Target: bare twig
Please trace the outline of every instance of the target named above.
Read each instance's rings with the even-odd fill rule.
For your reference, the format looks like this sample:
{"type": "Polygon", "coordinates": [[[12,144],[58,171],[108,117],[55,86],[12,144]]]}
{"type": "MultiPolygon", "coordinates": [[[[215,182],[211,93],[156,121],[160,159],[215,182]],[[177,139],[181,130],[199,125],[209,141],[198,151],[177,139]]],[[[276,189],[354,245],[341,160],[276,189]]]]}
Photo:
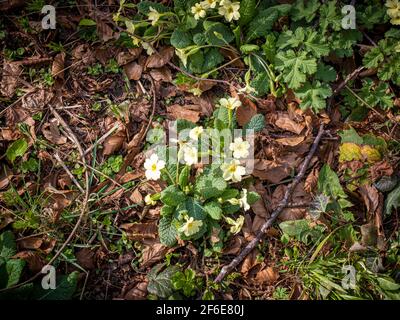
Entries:
{"type": "Polygon", "coordinates": [[[269,229],[280,214],[287,205],[292,194],[295,188],[298,184],[304,177],[309,164],[317,149],[322,137],[325,132],[323,123],[319,129],[318,133],[312,145],[309,153],[305,159],[301,167],[299,172],[290,185],[287,189],[285,193],[283,198],[268,220],[262,225],[261,229],[253,240],[249,242],[245,248],[241,251],[239,255],[235,258],[227,265],[222,268],[221,271],[215,280],[216,283],[220,283],[224,278],[227,275],[244,260],[244,259],[256,246],[264,237],[267,230],[269,229]]]}
{"type": "Polygon", "coordinates": [[[116,130],[120,127],[119,126],[118,123],[114,125],[110,130],[97,140],[94,144],[84,151],[84,154],[85,156],[93,150],[95,146],[96,146],[101,143],[108,137],[116,130]]]}

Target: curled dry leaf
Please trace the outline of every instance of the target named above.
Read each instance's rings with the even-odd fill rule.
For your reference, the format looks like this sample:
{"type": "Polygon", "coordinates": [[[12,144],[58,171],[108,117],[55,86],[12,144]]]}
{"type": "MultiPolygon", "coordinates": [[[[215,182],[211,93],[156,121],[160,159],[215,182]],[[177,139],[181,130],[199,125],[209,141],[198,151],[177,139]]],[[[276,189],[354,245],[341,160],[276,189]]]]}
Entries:
{"type": "Polygon", "coordinates": [[[129,80],[136,80],[136,81],[140,79],[142,75],[143,69],[143,67],[137,63],[135,62],[130,62],[124,66],[124,71],[127,76],[129,80]]]}
{"type": "Polygon", "coordinates": [[[88,248],[83,248],[76,253],[75,256],[77,259],[78,264],[83,268],[87,270],[94,269],[95,267],[95,253],[92,249],[88,248]]]}
{"type": "Polygon", "coordinates": [[[248,98],[243,95],[239,95],[239,98],[242,103],[242,105],[237,109],[237,113],[236,116],[239,126],[243,126],[249,122],[253,116],[254,116],[258,113],[256,104],[253,102],[248,98]]]}
{"type": "Polygon", "coordinates": [[[156,263],[165,258],[166,253],[168,252],[169,248],[162,244],[158,242],[155,242],[150,245],[146,245],[142,252],[141,266],[142,268],[146,268],[151,266],[156,263]]]}
{"type": "Polygon", "coordinates": [[[65,144],[67,141],[67,137],[61,134],[61,133],[58,127],[58,120],[54,119],[51,119],[50,121],[44,124],[42,128],[42,132],[46,139],[50,141],[52,143],[59,145],[65,144]]]}
{"type": "Polygon", "coordinates": [[[147,288],[148,283],[147,278],[146,280],[137,284],[130,290],[124,295],[124,299],[129,300],[146,300],[148,295],[147,288]]]}
{"type": "Polygon", "coordinates": [[[271,267],[266,267],[257,273],[256,277],[254,279],[257,284],[271,284],[275,283],[278,279],[279,277],[279,273],[271,267]]]}
{"type": "Polygon", "coordinates": [[[224,247],[222,253],[225,255],[236,255],[240,253],[242,246],[245,242],[244,238],[240,236],[235,236],[230,240],[225,248],[224,247]]]}
{"type": "Polygon", "coordinates": [[[9,61],[4,59],[3,64],[3,68],[2,79],[0,85],[0,91],[2,95],[8,98],[10,98],[13,96],[18,83],[18,78],[19,76],[22,72],[21,63],[19,62],[13,61],[9,61]]]}
{"type": "Polygon", "coordinates": [[[214,110],[214,105],[213,101],[214,99],[213,95],[209,92],[205,92],[205,93],[200,96],[201,97],[193,96],[188,97],[194,105],[199,105],[201,113],[203,116],[210,117],[212,114],[214,110]]]}
{"type": "Polygon", "coordinates": [[[127,223],[120,226],[126,233],[128,238],[133,241],[147,239],[155,239],[157,236],[158,232],[158,228],[156,222],[151,222],[153,223],[127,223]]]}
{"type": "Polygon", "coordinates": [[[261,263],[257,261],[257,256],[259,252],[257,249],[255,249],[249,253],[244,260],[240,268],[240,272],[245,275],[247,275],[251,270],[253,268],[258,264],[261,263]]]}
{"type": "Polygon", "coordinates": [[[58,78],[63,79],[64,77],[64,69],[66,53],[64,52],[60,52],[62,53],[57,54],[55,58],[54,59],[52,66],[51,73],[54,78],[58,78]]]}
{"type": "Polygon", "coordinates": [[[314,168],[309,174],[305,180],[304,186],[304,190],[309,193],[312,193],[315,189],[317,185],[319,175],[319,171],[318,168],[314,168]]]}
{"type": "Polygon", "coordinates": [[[13,256],[13,258],[17,259],[21,259],[25,261],[28,265],[29,270],[33,273],[37,273],[40,272],[45,265],[46,263],[40,256],[38,252],[30,251],[22,251],[13,256]]]}
{"type": "Polygon", "coordinates": [[[305,137],[306,136],[294,136],[296,137],[291,137],[279,138],[275,140],[277,142],[285,146],[296,146],[300,144],[300,143],[304,141],[305,137]]]}
{"type": "Polygon", "coordinates": [[[153,68],[160,68],[167,64],[171,59],[174,55],[175,51],[173,47],[163,47],[157,54],[157,52],[148,57],[146,61],[145,66],[146,69],[153,68]]]}
{"type": "Polygon", "coordinates": [[[143,47],[139,47],[137,48],[132,48],[128,49],[128,52],[124,51],[122,51],[117,55],[116,59],[119,66],[122,66],[137,59],[140,55],[143,49],[141,48],[143,47]]]}
{"type": "Polygon", "coordinates": [[[105,156],[110,155],[121,149],[121,148],[126,137],[125,131],[123,130],[118,129],[118,131],[112,135],[106,138],[106,139],[103,144],[103,155],[105,156]]]}
{"type": "Polygon", "coordinates": [[[156,81],[161,82],[161,81],[166,82],[172,82],[172,74],[170,69],[165,66],[164,67],[150,70],[150,74],[152,78],[156,81]]]}
{"type": "Polygon", "coordinates": [[[132,193],[130,197],[129,198],[132,202],[134,204],[142,204],[143,202],[143,197],[139,190],[136,188],[132,193]]]}
{"type": "Polygon", "coordinates": [[[0,190],[6,188],[9,184],[13,175],[12,171],[7,167],[5,166],[4,165],[3,170],[0,171],[0,190]]]}
{"type": "Polygon", "coordinates": [[[286,113],[277,113],[277,118],[275,121],[275,125],[280,128],[294,133],[299,134],[302,132],[305,127],[305,124],[303,124],[296,122],[290,118],[290,116],[286,113]]]}
{"type": "Polygon", "coordinates": [[[199,111],[197,111],[191,110],[186,107],[179,105],[175,104],[168,107],[167,106],[167,111],[171,118],[175,120],[178,119],[185,119],[194,123],[198,122],[200,118],[199,111]]]}
{"type": "Polygon", "coordinates": [[[101,19],[97,19],[96,23],[97,29],[97,31],[101,38],[103,42],[106,42],[112,39],[113,39],[114,35],[113,29],[108,25],[106,20],[101,19]]]}

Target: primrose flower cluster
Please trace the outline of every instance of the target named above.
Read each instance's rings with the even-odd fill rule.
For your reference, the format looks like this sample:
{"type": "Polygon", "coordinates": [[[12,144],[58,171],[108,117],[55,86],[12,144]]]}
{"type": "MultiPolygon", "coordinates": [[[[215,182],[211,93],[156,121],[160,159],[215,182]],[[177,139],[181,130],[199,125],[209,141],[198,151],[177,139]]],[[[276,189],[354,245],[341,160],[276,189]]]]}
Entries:
{"type": "MultiPolygon", "coordinates": [[[[228,184],[241,182],[246,173],[246,169],[240,161],[246,161],[250,155],[251,144],[240,136],[233,139],[231,138],[235,125],[234,117],[237,109],[242,105],[238,98],[229,97],[220,99],[216,111],[224,113],[227,120],[223,125],[228,128],[229,138],[225,140],[225,136],[213,136],[215,128],[206,128],[190,125],[186,134],[178,139],[169,139],[176,144],[176,157],[163,161],[155,152],[144,161],[145,176],[149,180],[165,180],[169,186],[160,193],[146,195],[144,200],[147,206],[155,206],[159,199],[163,204],[161,212],[163,223],[160,219],[159,233],[161,242],[172,247],[175,237],[168,237],[168,230],[173,230],[182,240],[197,239],[209,230],[211,225],[215,227],[216,221],[223,219],[228,226],[231,234],[237,234],[242,228],[245,217],[241,215],[235,219],[227,216],[241,210],[248,211],[251,205],[259,198],[255,192],[249,192],[245,187],[240,191],[228,184]],[[215,150],[210,150],[206,143],[207,152],[199,151],[199,146],[205,138],[217,139],[217,150],[223,151],[216,162],[209,166],[202,166],[200,170],[192,170],[193,166],[198,164],[202,153],[210,156],[215,150]],[[195,177],[190,178],[191,171],[195,177]],[[164,226],[168,221],[168,227],[164,226]],[[223,141],[223,145],[218,144],[223,141]]],[[[241,128],[238,132],[243,132],[241,128]]]]}
{"type": "Polygon", "coordinates": [[[192,14],[193,14],[195,19],[198,20],[206,17],[208,10],[217,9],[218,7],[218,14],[224,17],[226,21],[230,22],[233,20],[239,20],[240,16],[239,10],[240,8],[240,3],[236,1],[232,2],[229,0],[206,0],[195,4],[191,9],[192,14]]]}
{"type": "MultiPolygon", "coordinates": [[[[240,182],[246,171],[244,167],[240,165],[240,160],[249,157],[250,143],[241,137],[237,137],[229,145],[229,150],[232,151],[233,159],[229,162],[221,164],[221,167],[225,181],[240,182]]],[[[201,135],[206,132],[202,126],[196,126],[189,131],[189,141],[183,141],[175,140],[179,143],[178,161],[190,166],[197,164],[199,159],[199,155],[197,143],[201,135]]],[[[146,159],[144,165],[146,178],[149,180],[160,180],[161,172],[165,167],[165,161],[159,159],[157,155],[153,154],[150,158],[146,159]]],[[[236,110],[241,104],[240,100],[236,98],[221,98],[219,102],[220,107],[226,108],[230,113],[236,110]]]]}
{"type": "Polygon", "coordinates": [[[385,4],[385,5],[388,9],[387,8],[387,13],[391,19],[390,22],[395,25],[400,25],[400,0],[387,0],[385,4]]]}

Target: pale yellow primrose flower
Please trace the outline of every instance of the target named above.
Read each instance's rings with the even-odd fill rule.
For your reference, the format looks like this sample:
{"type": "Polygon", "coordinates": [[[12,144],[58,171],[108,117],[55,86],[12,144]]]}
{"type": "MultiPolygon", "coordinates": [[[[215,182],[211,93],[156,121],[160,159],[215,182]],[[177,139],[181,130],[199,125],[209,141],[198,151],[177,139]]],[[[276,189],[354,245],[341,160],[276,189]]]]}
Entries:
{"type": "Polygon", "coordinates": [[[206,12],[200,3],[196,3],[191,9],[192,14],[194,14],[194,18],[197,20],[201,19],[199,18],[204,18],[206,16],[206,12]]]}
{"type": "Polygon", "coordinates": [[[247,189],[243,189],[242,192],[242,196],[240,199],[232,198],[228,200],[227,200],[230,204],[234,205],[238,205],[246,211],[250,209],[250,206],[247,201],[247,189]]]}
{"type": "Polygon", "coordinates": [[[146,169],[145,174],[147,179],[150,180],[157,180],[159,179],[161,174],[160,170],[164,168],[165,167],[165,163],[163,160],[159,160],[157,155],[156,154],[152,154],[150,158],[146,159],[146,160],[144,164],[144,168],[146,169]]]}
{"type": "Polygon", "coordinates": [[[184,146],[183,147],[183,159],[188,166],[189,164],[189,166],[194,164],[197,163],[198,159],[198,151],[196,147],[186,145],[184,146]]]}
{"type": "Polygon", "coordinates": [[[237,98],[231,98],[225,99],[227,98],[221,98],[219,101],[219,103],[221,106],[226,108],[230,110],[234,110],[242,105],[241,101],[237,98]]]}
{"type": "Polygon", "coordinates": [[[223,178],[227,181],[231,180],[234,182],[240,182],[242,179],[242,177],[245,173],[245,168],[242,166],[240,166],[240,162],[238,160],[234,159],[229,163],[225,163],[221,165],[221,168],[223,172],[223,178]]]}
{"type": "Polygon", "coordinates": [[[186,221],[178,230],[183,233],[184,233],[185,236],[189,237],[197,233],[200,229],[200,228],[203,224],[204,223],[200,220],[195,220],[193,219],[195,218],[186,216],[186,218],[185,216],[186,221]]]}
{"type": "Polygon", "coordinates": [[[206,0],[201,2],[200,1],[200,5],[206,10],[211,8],[211,9],[215,8],[218,2],[218,0],[206,0]]]}
{"type": "Polygon", "coordinates": [[[248,157],[249,154],[250,144],[248,141],[242,141],[244,140],[240,137],[238,137],[234,139],[234,142],[230,143],[229,150],[233,151],[233,157],[237,159],[244,158],[248,157]]]}
{"type": "Polygon", "coordinates": [[[238,2],[233,2],[226,0],[225,0],[221,2],[221,6],[219,9],[218,13],[223,16],[224,16],[227,21],[230,22],[233,20],[238,20],[240,17],[239,8],[240,10],[240,3],[238,2]]]}
{"type": "Polygon", "coordinates": [[[236,220],[231,219],[233,218],[225,217],[225,221],[230,225],[231,225],[230,231],[232,234],[236,234],[239,233],[243,226],[244,222],[244,216],[238,216],[240,217],[236,220]]]}
{"type": "Polygon", "coordinates": [[[150,44],[146,42],[142,42],[142,46],[144,50],[145,48],[147,55],[151,56],[149,55],[151,55],[155,52],[151,45],[150,44]]]}
{"type": "Polygon", "coordinates": [[[157,202],[151,198],[151,194],[147,194],[144,199],[145,204],[151,206],[155,205],[157,202]]]}
{"type": "Polygon", "coordinates": [[[240,206],[241,207],[246,211],[250,209],[250,206],[247,201],[247,189],[243,188],[242,191],[242,196],[239,200],[240,206]]]}
{"type": "Polygon", "coordinates": [[[400,1],[398,0],[387,0],[385,4],[386,7],[388,7],[387,12],[387,13],[391,19],[391,21],[390,22],[395,25],[400,25],[400,1]]]}
{"type": "Polygon", "coordinates": [[[150,20],[152,25],[155,26],[158,21],[160,17],[160,15],[158,11],[151,7],[149,9],[150,11],[148,15],[149,20],[150,20]]]}
{"type": "Polygon", "coordinates": [[[189,135],[189,137],[193,140],[197,141],[198,140],[200,135],[202,134],[204,130],[202,126],[198,126],[190,130],[189,135]]]}

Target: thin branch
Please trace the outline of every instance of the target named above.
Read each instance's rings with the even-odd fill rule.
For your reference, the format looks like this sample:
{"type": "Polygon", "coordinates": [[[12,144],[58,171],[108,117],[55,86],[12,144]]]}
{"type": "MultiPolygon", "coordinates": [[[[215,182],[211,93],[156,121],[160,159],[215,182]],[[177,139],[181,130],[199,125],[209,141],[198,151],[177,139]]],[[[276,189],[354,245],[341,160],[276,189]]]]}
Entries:
{"type": "Polygon", "coordinates": [[[286,191],[283,198],[268,220],[262,225],[261,229],[253,240],[249,242],[245,248],[241,251],[239,255],[235,258],[227,265],[222,268],[219,274],[215,280],[216,283],[220,283],[224,278],[228,274],[233,271],[256,246],[264,237],[266,232],[272,225],[286,206],[288,205],[290,198],[294,190],[298,184],[304,177],[309,165],[311,160],[314,155],[325,132],[323,123],[319,129],[318,133],[312,145],[310,150],[301,167],[299,172],[293,181],[289,186],[286,191]]]}

